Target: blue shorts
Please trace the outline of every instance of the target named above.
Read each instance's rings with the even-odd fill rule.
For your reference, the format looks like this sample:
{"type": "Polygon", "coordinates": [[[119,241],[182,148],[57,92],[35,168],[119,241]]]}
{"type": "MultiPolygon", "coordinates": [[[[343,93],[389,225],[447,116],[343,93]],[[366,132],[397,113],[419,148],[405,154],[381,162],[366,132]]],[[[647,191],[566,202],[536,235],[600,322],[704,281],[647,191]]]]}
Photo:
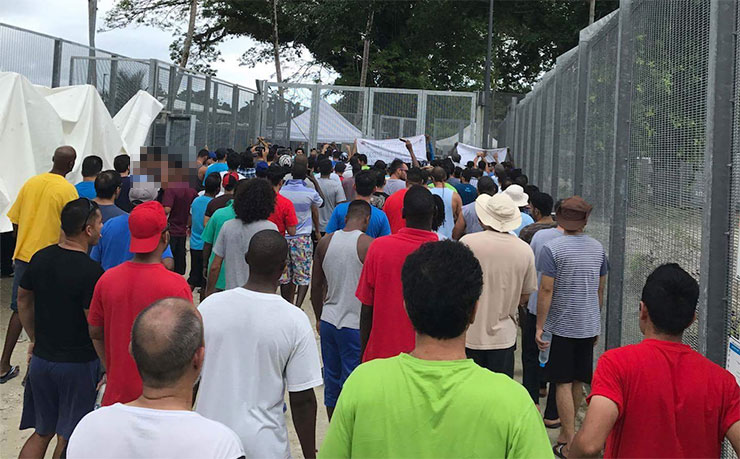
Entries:
{"type": "Polygon", "coordinates": [[[335,407],[343,384],[354,369],[360,364],[361,356],[360,334],[358,329],[346,328],[337,329],[334,325],[321,320],[320,325],[321,350],[324,367],[324,385],[325,407],[335,407]]]}
{"type": "Polygon", "coordinates": [[[17,295],[18,288],[21,280],[26,270],[30,263],[15,259],[14,262],[14,275],[11,294],[11,300],[10,307],[13,312],[18,312],[17,295]]]}
{"type": "Polygon", "coordinates": [[[47,361],[34,355],[31,360],[26,383],[20,429],[34,428],[39,435],[49,435],[55,433],[68,440],[79,421],[94,408],[100,363],[98,359],[89,362],[75,363],[47,361]]]}

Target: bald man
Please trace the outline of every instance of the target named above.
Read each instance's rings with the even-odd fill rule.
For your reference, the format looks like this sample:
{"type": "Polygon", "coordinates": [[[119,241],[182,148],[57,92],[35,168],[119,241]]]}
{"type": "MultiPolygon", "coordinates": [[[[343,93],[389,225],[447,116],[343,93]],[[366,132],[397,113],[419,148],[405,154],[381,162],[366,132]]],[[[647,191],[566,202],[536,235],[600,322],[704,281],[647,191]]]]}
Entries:
{"type": "Polygon", "coordinates": [[[206,356],[196,406],[197,411],[204,416],[221,422],[235,430],[241,439],[248,457],[290,457],[287,428],[283,411],[285,390],[289,392],[292,418],[305,458],[315,457],[315,428],[317,404],[313,388],[323,383],[317,346],[313,329],[305,313],[275,293],[285,266],[288,253],[288,244],[283,236],[275,230],[263,230],[252,236],[245,259],[249,267],[249,278],[244,286],[211,295],[199,305],[206,331],[206,356]]]}
{"type": "Polygon", "coordinates": [[[134,322],[131,335],[130,350],[143,381],[142,395],[132,402],[100,408],[84,417],[73,433],[68,445],[68,458],[169,457],[205,457],[232,459],[244,457],[244,451],[236,434],[221,423],[207,419],[191,411],[193,388],[202,368],[205,354],[202,321],[199,313],[189,301],[179,298],[166,298],[155,302],[140,312],[134,322]]]}
{"type": "Polygon", "coordinates": [[[39,250],[60,241],[61,235],[61,211],[67,203],[78,198],[77,190],[72,184],[65,180],[65,176],[73,169],[76,158],[76,151],[70,146],[61,146],[55,150],[52,160],[53,166],[50,172],[37,175],[31,178],[23,185],[7,215],[13,225],[13,229],[16,239],[16,245],[13,257],[15,273],[12,288],[10,307],[12,311],[9,322],[0,364],[0,385],[19,375],[19,366],[11,364],[10,359],[22,328],[18,312],[17,297],[18,287],[32,257],[39,250]]]}

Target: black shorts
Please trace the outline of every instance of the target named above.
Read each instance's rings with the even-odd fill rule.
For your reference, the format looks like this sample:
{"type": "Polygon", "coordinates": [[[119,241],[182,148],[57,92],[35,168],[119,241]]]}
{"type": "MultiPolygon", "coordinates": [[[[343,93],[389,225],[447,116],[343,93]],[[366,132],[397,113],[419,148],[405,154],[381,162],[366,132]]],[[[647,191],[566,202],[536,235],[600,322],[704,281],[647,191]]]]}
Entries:
{"type": "Polygon", "coordinates": [[[578,381],[589,384],[591,383],[593,370],[593,350],[595,337],[587,338],[570,338],[553,335],[548,363],[546,365],[546,373],[548,381],[555,383],[570,383],[574,381],[578,381]]]}
{"type": "Polygon", "coordinates": [[[188,280],[187,279],[188,284],[194,287],[205,287],[205,280],[203,274],[203,250],[197,250],[191,248],[190,251],[191,264],[190,265],[190,272],[188,280]]]}

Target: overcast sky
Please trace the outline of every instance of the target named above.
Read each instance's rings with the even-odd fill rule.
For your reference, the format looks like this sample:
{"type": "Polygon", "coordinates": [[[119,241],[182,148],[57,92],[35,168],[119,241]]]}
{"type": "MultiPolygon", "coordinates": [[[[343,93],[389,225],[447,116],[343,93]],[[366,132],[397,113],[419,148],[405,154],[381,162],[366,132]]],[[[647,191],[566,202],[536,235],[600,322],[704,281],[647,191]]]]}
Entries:
{"type": "MultiPolygon", "coordinates": [[[[0,21],[9,24],[84,44],[88,43],[87,32],[87,2],[83,0],[0,0],[0,21]]],[[[148,27],[131,27],[96,34],[97,48],[133,58],[154,58],[169,62],[169,46],[173,39],[170,33],[148,27]]],[[[254,43],[249,38],[236,38],[228,41],[220,46],[223,61],[213,64],[219,78],[251,88],[255,88],[255,79],[262,79],[274,81],[274,63],[269,61],[252,68],[239,66],[238,61],[240,55],[254,43]]],[[[98,29],[103,26],[105,14],[114,4],[114,0],[98,0],[98,29]]],[[[289,65],[283,69],[283,76],[291,74],[289,65]]]]}

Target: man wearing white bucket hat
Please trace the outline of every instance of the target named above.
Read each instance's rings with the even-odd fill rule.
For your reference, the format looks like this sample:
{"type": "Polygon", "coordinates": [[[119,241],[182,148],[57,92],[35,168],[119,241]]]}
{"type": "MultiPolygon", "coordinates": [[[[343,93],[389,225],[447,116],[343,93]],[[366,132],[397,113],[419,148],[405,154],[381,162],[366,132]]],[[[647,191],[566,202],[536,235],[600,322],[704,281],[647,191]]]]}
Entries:
{"type": "Polygon", "coordinates": [[[534,255],[528,244],[510,233],[521,226],[522,218],[521,213],[516,204],[505,192],[491,196],[484,194],[478,197],[475,202],[476,213],[484,231],[463,236],[460,240],[472,250],[481,265],[483,273],[483,289],[473,323],[468,330],[466,336],[466,354],[479,365],[492,371],[506,374],[513,378],[514,366],[514,355],[517,333],[517,326],[515,320],[518,305],[527,303],[530,294],[537,289],[537,278],[534,255]]]}
{"type": "Polygon", "coordinates": [[[509,196],[519,209],[522,217],[520,225],[512,231],[518,236],[519,236],[521,229],[535,222],[530,215],[526,211],[529,206],[529,196],[525,193],[523,188],[519,185],[509,185],[503,193],[509,196]]]}

